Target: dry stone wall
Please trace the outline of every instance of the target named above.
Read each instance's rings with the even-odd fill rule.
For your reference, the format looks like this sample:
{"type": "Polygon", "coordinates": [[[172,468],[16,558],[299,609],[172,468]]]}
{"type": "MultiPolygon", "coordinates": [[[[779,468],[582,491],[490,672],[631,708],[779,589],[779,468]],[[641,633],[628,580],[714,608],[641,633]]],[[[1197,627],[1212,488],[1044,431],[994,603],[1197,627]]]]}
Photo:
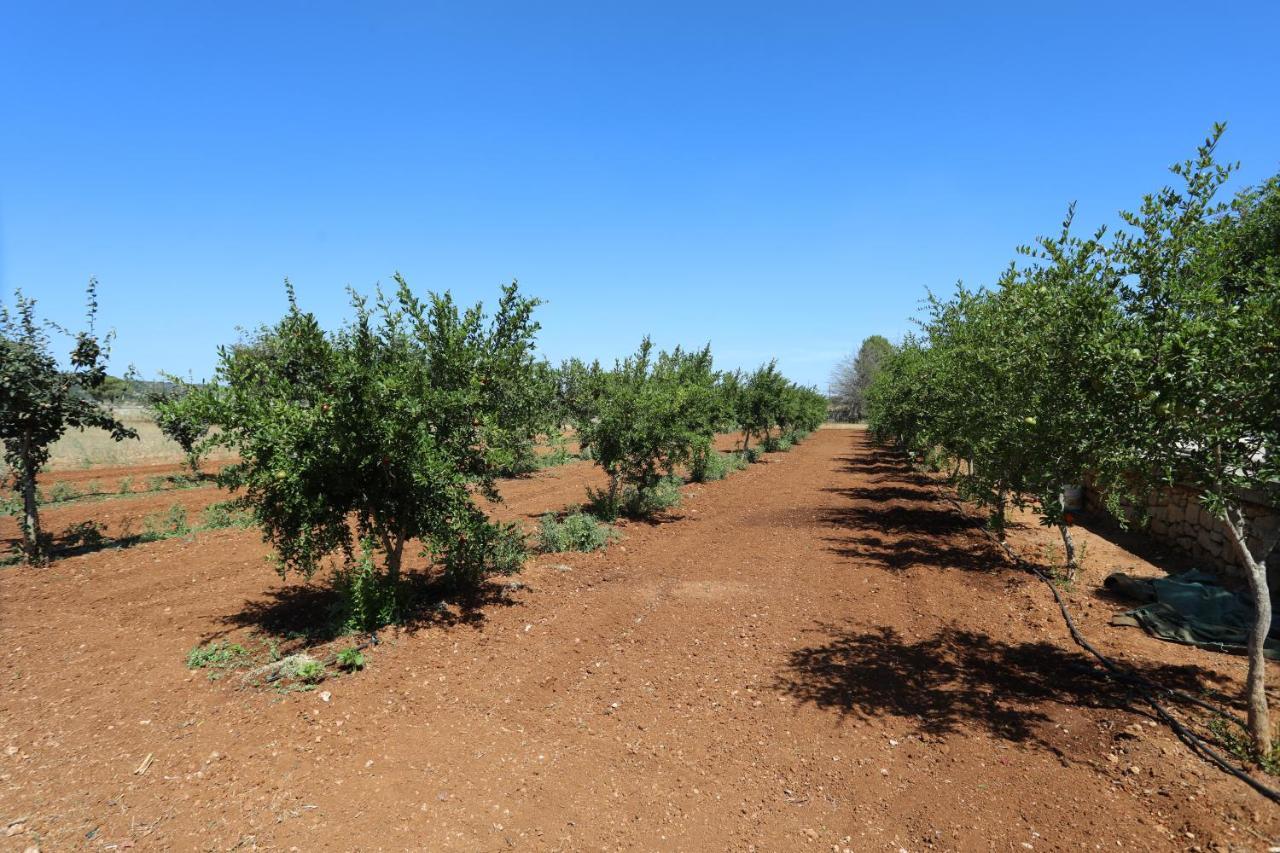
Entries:
{"type": "MultiPolygon", "coordinates": [[[[1243,577],[1243,566],[1236,552],[1226,523],[1212,515],[1200,502],[1198,490],[1184,485],[1159,490],[1150,496],[1145,507],[1148,534],[1163,543],[1178,548],[1204,564],[1204,568],[1213,569],[1230,576],[1243,577]]],[[[1260,493],[1249,492],[1241,495],[1243,505],[1256,531],[1252,547],[1256,550],[1264,541],[1276,543],[1280,529],[1280,506],[1260,493]]],[[[1269,562],[1269,572],[1274,580],[1280,573],[1280,543],[1272,546],[1269,562]]],[[[1091,488],[1087,493],[1089,509],[1103,512],[1101,496],[1091,488]]],[[[1131,521],[1138,521],[1143,514],[1130,507],[1127,511],[1131,521]]]]}

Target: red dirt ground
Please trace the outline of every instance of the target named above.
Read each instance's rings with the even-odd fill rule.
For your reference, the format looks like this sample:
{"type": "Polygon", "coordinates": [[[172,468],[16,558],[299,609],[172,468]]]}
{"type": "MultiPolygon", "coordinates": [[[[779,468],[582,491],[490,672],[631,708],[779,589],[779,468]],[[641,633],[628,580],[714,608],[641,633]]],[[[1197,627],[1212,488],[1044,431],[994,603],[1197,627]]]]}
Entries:
{"type": "MultiPolygon", "coordinates": [[[[1263,849],[1280,834],[1280,813],[1264,799],[1195,758],[1167,731],[1125,707],[1124,697],[1089,676],[1044,586],[1009,567],[967,519],[937,497],[933,484],[854,431],[822,430],[795,449],[717,483],[688,487],[682,508],[660,524],[627,524],[624,539],[602,554],[536,556],[518,578],[527,585],[473,610],[453,606],[411,630],[384,633],[364,672],[325,681],[330,703],[316,692],[280,694],[186,671],[183,656],[194,644],[225,637],[249,644],[254,633],[287,620],[308,587],[277,582],[254,530],[226,530],[64,559],[46,570],[0,570],[0,749],[0,840],[13,849],[462,849],[880,850],[1263,849]]],[[[1120,606],[1092,592],[1115,566],[1154,574],[1150,564],[1092,533],[1079,531],[1088,548],[1088,566],[1071,597],[1084,631],[1106,651],[1170,683],[1235,692],[1245,665],[1241,659],[1163,643],[1105,622],[1120,606]]],[[[504,516],[529,518],[577,501],[598,472],[584,463],[505,484],[504,516]]],[[[1031,525],[1013,532],[1014,543],[1033,556],[1052,538],[1031,525]]],[[[109,503],[76,505],[95,518],[109,503]]]]}

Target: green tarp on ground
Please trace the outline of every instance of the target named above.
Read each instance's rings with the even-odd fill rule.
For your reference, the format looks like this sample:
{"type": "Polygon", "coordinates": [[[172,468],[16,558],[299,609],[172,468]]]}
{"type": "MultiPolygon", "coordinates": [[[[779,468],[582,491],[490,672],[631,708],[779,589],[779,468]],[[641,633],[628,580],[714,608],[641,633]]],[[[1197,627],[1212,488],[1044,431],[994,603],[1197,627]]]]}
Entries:
{"type": "MultiPolygon", "coordinates": [[[[1233,654],[1244,654],[1254,615],[1254,607],[1246,594],[1234,592],[1221,586],[1213,575],[1193,569],[1180,575],[1154,579],[1135,578],[1121,573],[1111,574],[1103,584],[1115,593],[1146,604],[1112,618],[1112,624],[1138,626],[1152,635],[1165,640],[1233,654]]],[[[1280,660],[1280,619],[1273,618],[1264,653],[1269,659],[1280,660]]]]}

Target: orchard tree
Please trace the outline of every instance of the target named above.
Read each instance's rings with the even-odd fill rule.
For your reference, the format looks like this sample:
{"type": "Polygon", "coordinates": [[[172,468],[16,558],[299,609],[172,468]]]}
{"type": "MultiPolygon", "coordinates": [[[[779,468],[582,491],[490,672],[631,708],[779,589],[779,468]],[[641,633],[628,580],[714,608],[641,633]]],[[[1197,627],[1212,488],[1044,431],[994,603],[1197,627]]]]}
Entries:
{"type": "Polygon", "coordinates": [[[652,343],[646,336],[637,352],[594,380],[594,413],[579,424],[581,446],[590,452],[609,477],[609,490],[601,502],[609,513],[617,512],[623,503],[623,487],[631,489],[630,512],[641,511],[646,499],[664,475],[672,475],[677,466],[689,464],[697,452],[709,446],[721,417],[710,348],[693,351],[675,350],[654,355],[652,343]]]}
{"type": "Polygon", "coordinates": [[[1124,325],[1116,293],[1118,277],[1102,242],[1105,231],[1101,228],[1085,241],[1070,234],[1075,206],[1070,207],[1058,237],[1039,237],[1034,247],[1019,248],[1036,263],[1022,272],[1009,270],[994,297],[1002,333],[989,344],[1003,351],[1001,362],[1018,408],[1008,426],[1016,452],[1005,455],[1020,467],[1005,478],[1016,485],[1015,503],[1035,509],[1044,525],[1058,527],[1063,541],[1069,578],[1079,566],[1063,490],[1066,485],[1083,483],[1088,475],[1114,499],[1124,480],[1116,465],[1114,418],[1130,405],[1123,387],[1112,378],[1115,355],[1124,339],[1124,325]]]}
{"type": "Polygon", "coordinates": [[[758,368],[742,380],[736,397],[737,421],[743,433],[743,452],[749,451],[752,437],[768,438],[771,430],[779,425],[780,419],[784,416],[783,399],[788,382],[777,368],[775,359],[758,368]]]}
{"type": "Polygon", "coordinates": [[[893,345],[882,335],[873,335],[864,339],[857,353],[842,360],[833,371],[830,388],[836,410],[835,416],[842,420],[861,421],[867,417],[866,394],[885,360],[893,351],[893,345]]]}
{"type": "Polygon", "coordinates": [[[1139,402],[1123,421],[1132,470],[1152,484],[1189,483],[1199,488],[1204,505],[1227,524],[1231,544],[1243,566],[1255,608],[1255,620],[1249,639],[1246,695],[1250,736],[1260,756],[1269,755],[1273,738],[1266,695],[1264,645],[1271,626],[1272,608],[1266,563],[1276,546],[1277,532],[1264,530],[1246,511],[1242,493],[1249,490],[1276,493],[1280,469],[1280,177],[1240,194],[1231,205],[1217,202],[1214,197],[1234,168],[1216,163],[1213,153],[1224,128],[1218,124],[1195,158],[1172,168],[1184,184],[1146,196],[1137,212],[1123,214],[1133,233],[1120,234],[1115,248],[1125,281],[1120,291],[1131,325],[1126,372],[1120,376],[1139,402]]]}
{"type": "Polygon", "coordinates": [[[51,445],[69,429],[99,428],[108,431],[116,442],[138,436],[118,420],[92,395],[106,380],[105,366],[110,336],[100,341],[93,327],[97,312],[97,280],[90,279],[87,289],[88,304],[86,330],[75,335],[69,359],[70,370],[62,370],[53,354],[48,329],[63,330],[35,318],[35,301],[16,293],[13,310],[0,306],[0,437],[4,441],[5,459],[15,477],[22,503],[20,522],[23,555],[29,564],[42,564],[49,559],[49,541],[40,526],[37,491],[37,474],[49,458],[51,445]]]}
{"type": "Polygon", "coordinates": [[[538,301],[522,296],[514,283],[504,289],[495,314],[487,318],[480,305],[461,311],[448,293],[419,299],[397,273],[394,295],[378,294],[374,304],[352,293],[353,321],[338,332],[326,334],[313,315],[300,309],[289,286],[289,311],[280,322],[236,346],[221,349],[216,395],[206,396],[220,429],[215,441],[237,451],[241,459],[218,474],[221,485],[240,490],[276,554],[281,575],[293,570],[310,577],[330,554],[372,572],[370,555],[379,555],[382,567],[364,583],[381,594],[397,592],[406,546],[418,539],[443,568],[445,580],[459,587],[475,586],[487,573],[516,571],[522,556],[515,533],[490,522],[475,501],[474,492],[497,501],[495,445],[532,439],[543,423],[526,403],[526,387],[538,380],[532,348],[538,325],[531,317],[538,301]]]}
{"type": "Polygon", "coordinates": [[[208,439],[213,425],[210,395],[217,392],[212,388],[206,393],[192,393],[198,390],[178,377],[165,376],[165,385],[148,393],[146,398],[153,417],[162,434],[179,445],[183,451],[185,460],[193,475],[199,477],[201,460],[208,450],[208,439]]]}

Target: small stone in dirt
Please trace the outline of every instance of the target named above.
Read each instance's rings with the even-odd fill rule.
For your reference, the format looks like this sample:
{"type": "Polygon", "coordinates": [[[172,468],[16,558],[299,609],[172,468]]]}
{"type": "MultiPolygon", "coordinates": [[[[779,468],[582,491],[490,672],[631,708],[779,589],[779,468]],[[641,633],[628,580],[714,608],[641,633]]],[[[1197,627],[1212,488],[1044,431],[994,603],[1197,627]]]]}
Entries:
{"type": "Polygon", "coordinates": [[[553,564],[548,567],[558,571],[565,572],[570,572],[573,570],[572,567],[562,563],[560,564],[553,564]]]}
{"type": "Polygon", "coordinates": [[[326,703],[330,702],[331,698],[331,692],[326,690],[319,693],[319,697],[322,701],[326,703]]]}

